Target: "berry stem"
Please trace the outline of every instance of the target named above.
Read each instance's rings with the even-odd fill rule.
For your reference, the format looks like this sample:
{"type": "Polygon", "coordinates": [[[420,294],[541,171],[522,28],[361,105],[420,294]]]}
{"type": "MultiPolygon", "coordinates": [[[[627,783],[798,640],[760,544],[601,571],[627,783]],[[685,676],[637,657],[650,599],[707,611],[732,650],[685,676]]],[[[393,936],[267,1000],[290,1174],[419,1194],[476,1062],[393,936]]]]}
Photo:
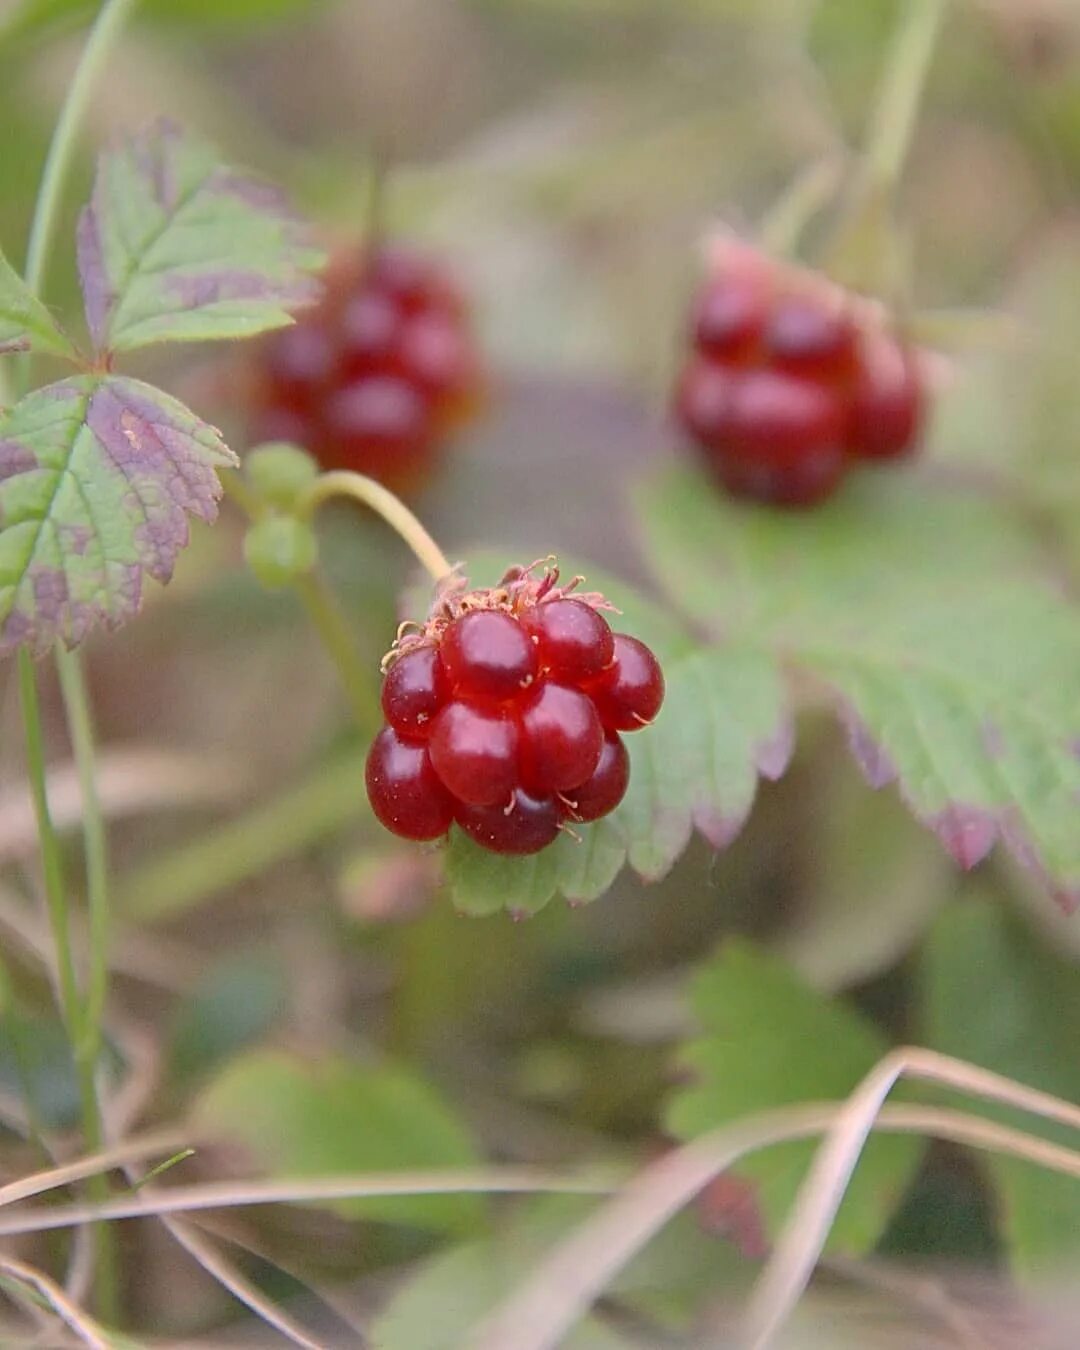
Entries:
{"type": "Polygon", "coordinates": [[[337,669],[352,709],[357,726],[364,734],[373,734],[380,724],[379,705],[374,693],[372,678],[361,660],[345,617],[321,574],[315,571],[298,578],[293,585],[306,610],[310,620],[337,669]]]}
{"type": "Polygon", "coordinates": [[[943,20],[946,0],[911,0],[901,10],[901,16],[886,63],[876,102],[871,114],[865,152],[866,169],[871,181],[890,192],[899,179],[914,130],[920,101],[929,71],[938,34],[943,20]]]}
{"type": "Polygon", "coordinates": [[[297,503],[296,514],[302,518],[309,518],[320,504],[336,497],[347,497],[366,505],[383,519],[404,541],[437,583],[452,573],[453,568],[435,541],[419,520],[394,494],[371,478],[351,471],[340,470],[323,474],[302,495],[297,503]]]}

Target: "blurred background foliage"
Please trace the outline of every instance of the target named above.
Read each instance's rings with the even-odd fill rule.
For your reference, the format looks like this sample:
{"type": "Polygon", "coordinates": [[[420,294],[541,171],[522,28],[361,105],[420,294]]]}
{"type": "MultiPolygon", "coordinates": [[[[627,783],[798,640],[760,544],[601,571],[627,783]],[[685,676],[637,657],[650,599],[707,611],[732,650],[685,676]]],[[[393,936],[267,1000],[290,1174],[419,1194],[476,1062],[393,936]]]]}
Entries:
{"type": "MultiPolygon", "coordinates": [[[[379,835],[363,801],[360,751],[333,675],[291,600],[262,593],[240,565],[241,522],[228,514],[213,532],[200,530],[173,583],[124,634],[92,643],[90,660],[104,756],[123,785],[111,807],[118,883],[110,1069],[145,1123],[182,1120],[220,1140],[177,1168],[184,1180],[256,1168],[287,1173],[460,1165],[486,1158],[556,1163],[645,1159],[678,1135],[778,1102],[844,1092],[890,1043],[916,1039],[1070,1097],[1080,1097],[1080,928],[999,853],[964,878],[891,791],[867,790],[831,722],[809,707],[792,769],[761,789],[745,831],[721,854],[697,840],[664,881],[645,887],[623,872],[607,896],[584,910],[553,903],[527,924],[458,918],[440,894],[433,859],[379,835]]],[[[358,242],[367,227],[373,156],[385,170],[382,225],[446,256],[472,297],[490,374],[489,402],[419,506],[451,557],[506,545],[508,562],[565,550],[646,585],[624,488],[676,450],[665,409],[703,239],[717,220],[752,229],[795,176],[816,162],[846,164],[863,134],[898,0],[145,0],[96,100],[66,221],[87,192],[91,145],[164,112],[213,137],[228,154],[279,179],[334,243],[358,242]]],[[[928,494],[957,479],[1006,497],[1035,524],[1066,592],[1080,583],[1080,9],[1070,0],[955,0],[949,9],[900,201],[912,241],[913,300],[951,335],[928,456],[915,472],[928,494]]],[[[1075,1345],[1080,1183],[1035,1176],[1029,1167],[888,1140],[872,1150],[841,1220],[833,1261],[789,1332],[791,1346],[1075,1345]],[[1074,1278],[1035,1296],[1028,1282],[1063,1263],[1074,1278]]],[[[263,1287],[309,1313],[329,1344],[346,1344],[381,1309],[376,1343],[390,1350],[459,1345],[466,1327],[588,1204],[431,1197],[357,1208],[293,1209],[219,1222],[263,1287]]],[[[623,1274],[573,1345],[716,1344],[754,1269],[755,1235],[730,1193],[677,1223],[623,1274]]],[[[72,1128],[71,1068],[39,959],[32,834],[14,823],[5,838],[0,924],[13,969],[0,1034],[5,1175],[37,1165],[27,1127],[72,1128]]],[[[10,0],[0,11],[0,238],[19,258],[47,136],[92,5],[79,0],[10,0]]],[[[137,1327],[183,1338],[230,1322],[237,1342],[260,1340],[216,1286],[147,1225],[126,1235],[127,1301],[137,1327]]],[[[344,510],[329,526],[325,555],[373,671],[391,636],[408,559],[383,528],[344,510]]],[[[230,390],[235,360],[201,352],[143,357],[145,367],[243,445],[243,419],[230,390]]],[[[22,767],[15,681],[0,673],[0,773],[17,797],[22,767]]],[[[768,1224],[790,1194],[791,1161],[774,1157],[746,1172],[768,1224]]],[[[73,308],[75,277],[67,251],[57,257],[50,301],[73,308]]]]}

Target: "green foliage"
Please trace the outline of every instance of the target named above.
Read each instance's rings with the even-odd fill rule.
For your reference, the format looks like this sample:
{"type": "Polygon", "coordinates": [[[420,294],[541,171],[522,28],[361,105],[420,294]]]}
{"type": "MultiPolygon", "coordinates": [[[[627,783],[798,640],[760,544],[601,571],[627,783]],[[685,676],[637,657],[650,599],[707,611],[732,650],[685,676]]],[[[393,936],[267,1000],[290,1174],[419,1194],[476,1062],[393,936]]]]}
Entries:
{"type": "MultiPolygon", "coordinates": [[[[797,1102],[839,1100],[847,1096],[889,1048],[881,1034],[855,1012],[805,986],[784,963],[734,938],[700,971],[692,987],[692,1007],[703,1033],[683,1048],[682,1062],[693,1076],[693,1083],[674,1094],[668,1115],[669,1128],[680,1138],[692,1138],[754,1112],[797,1102]]],[[[922,1149],[917,1140],[883,1137],[871,1140],[862,1156],[832,1230],[830,1245],[832,1251],[856,1254],[872,1249],[913,1175],[922,1149]]],[[[776,1236],[816,1146],[812,1141],[780,1145],[739,1165],[738,1174],[755,1184],[757,1201],[769,1236],[776,1236]]]]}
{"type": "MultiPolygon", "coordinates": [[[[923,1036],[929,1046],[1075,1102],[1080,1099],[1080,975],[1076,963],[1050,950],[1000,904],[976,899],[953,905],[940,916],[924,949],[921,968],[923,1036]]],[[[1016,1159],[990,1154],[983,1160],[999,1195],[1001,1232],[1016,1272],[1043,1280],[1054,1267],[1073,1269],[1080,1251],[1080,1182],[1016,1159]]],[[[1009,1108],[984,1105],[979,1110],[1030,1132],[1033,1118],[1009,1108]]],[[[1075,1133],[1040,1121],[1034,1129],[1074,1148],[1075,1133]]]]}
{"type": "Polygon", "coordinates": [[[57,326],[48,310],[30,291],[4,255],[0,251],[0,354],[24,350],[68,356],[72,354],[71,344],[57,326]]]}
{"type": "Polygon", "coordinates": [[[1080,787],[1080,684],[1080,618],[1040,575],[1037,542],[999,506],[959,492],[927,492],[925,485],[884,474],[851,485],[833,504],[799,519],[722,500],[689,471],[676,470],[649,484],[637,499],[651,559],[674,601],[691,617],[728,641],[748,638],[830,690],[859,764],[874,787],[897,779],[905,800],[964,867],[979,861],[1000,835],[1021,859],[1043,871],[1066,905],[1080,896],[1080,833],[1076,829],[1076,802],[1080,787]]]}
{"type": "MultiPolygon", "coordinates": [[[[255,1051],[233,1061],[208,1085],[195,1106],[198,1125],[243,1143],[260,1165],[272,1175],[304,1176],[468,1167],[480,1161],[463,1125],[435,1089],[407,1070],[393,1065],[368,1066],[333,1057],[312,1063],[281,1051],[255,1051]]],[[[350,1217],[361,1217],[440,1231],[467,1232],[482,1223],[485,1205],[482,1196],[467,1194],[433,1195],[410,1197],[378,1197],[329,1203],[325,1206],[350,1217]]]]}
{"type": "Polygon", "coordinates": [[[124,351],[159,342],[247,337],[291,322],[289,311],[316,299],[318,289],[308,274],[320,266],[324,256],[310,244],[307,229],[287,211],[279,191],[262,181],[222,166],[212,146],[163,121],[147,132],[101,156],[91,201],[80,217],[78,232],[79,267],[88,324],[97,350],[124,351]]]}
{"type": "Polygon", "coordinates": [[[215,470],[236,462],[217,432],[176,400],[147,384],[118,376],[83,375],[41,388],[23,399],[0,421],[0,650],[25,643],[42,652],[58,639],[73,647],[99,622],[114,628],[135,614],[141,602],[144,574],[164,583],[170,577],[179,551],[188,543],[188,514],[208,522],[214,518],[221,490],[215,470]]]}

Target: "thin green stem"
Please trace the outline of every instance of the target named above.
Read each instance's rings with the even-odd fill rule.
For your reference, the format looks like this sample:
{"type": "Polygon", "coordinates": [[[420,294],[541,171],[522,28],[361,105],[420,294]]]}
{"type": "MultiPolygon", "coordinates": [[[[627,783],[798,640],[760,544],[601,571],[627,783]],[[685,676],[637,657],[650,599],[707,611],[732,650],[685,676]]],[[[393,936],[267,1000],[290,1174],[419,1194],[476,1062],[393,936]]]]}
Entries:
{"type": "Polygon", "coordinates": [[[44,166],[28,242],[24,276],[28,287],[36,293],[41,289],[59,216],[59,209],[79,131],[92,90],[136,0],[103,0],[81,56],[56,123],[44,166]]]}
{"type": "Polygon", "coordinates": [[[345,616],[321,573],[314,571],[299,578],[294,587],[329,656],[333,660],[350,703],[358,728],[365,733],[372,733],[378,726],[380,717],[371,674],[362,662],[345,616]]]}
{"type": "Polygon", "coordinates": [[[108,981],[108,940],[109,926],[107,837],[96,781],[94,736],[89,698],[81,665],[76,654],[57,647],[56,661],[80,786],[86,877],[88,920],[88,972],[83,1013],[82,1044],[76,1049],[92,1066],[99,1058],[108,981]]]}
{"type": "Polygon", "coordinates": [[[901,8],[901,17],[887,60],[876,103],[871,115],[865,150],[867,174],[876,185],[891,190],[899,179],[915,127],[919,107],[946,7],[946,0],[908,0],[901,8]]]}
{"type": "MultiPolygon", "coordinates": [[[[108,906],[106,833],[97,793],[93,732],[85,680],[78,656],[57,650],[57,664],[81,787],[90,935],[90,971],[85,1005],[81,1004],[70,944],[67,897],[59,844],[49,810],[45,780],[42,726],[33,664],[25,649],[19,652],[19,670],[28,758],[64,1014],[76,1064],[85,1147],[96,1152],[103,1146],[103,1127],[95,1077],[100,1050],[107,979],[107,948],[108,906]]],[[[25,278],[30,291],[41,293],[74,151],[92,90],[136,0],[103,0],[57,119],[43,169],[27,246],[25,278]]],[[[116,1246],[110,1229],[97,1230],[95,1285],[99,1312],[110,1321],[116,1321],[118,1294],[116,1246]]],[[[104,1173],[87,1183],[94,1198],[108,1198],[108,1181],[104,1173]]],[[[23,363],[20,382],[25,388],[27,367],[23,363]]]]}
{"type": "Polygon", "coordinates": [[[74,1050],[82,1040],[83,1012],[69,934],[67,886],[61,848],[48,803],[42,721],[34,665],[26,648],[20,648],[17,659],[20,695],[25,735],[27,764],[41,856],[46,903],[56,951],[56,963],[60,1009],[74,1050]]]}

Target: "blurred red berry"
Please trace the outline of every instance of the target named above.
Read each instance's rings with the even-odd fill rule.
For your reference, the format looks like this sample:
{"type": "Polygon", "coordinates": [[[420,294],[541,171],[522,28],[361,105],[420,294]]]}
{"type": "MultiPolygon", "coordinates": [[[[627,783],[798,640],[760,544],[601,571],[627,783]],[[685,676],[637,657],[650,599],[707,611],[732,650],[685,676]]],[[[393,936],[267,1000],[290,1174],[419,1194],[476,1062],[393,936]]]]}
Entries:
{"type": "Polygon", "coordinates": [[[924,391],[914,353],[888,334],[880,334],[866,341],[853,391],[848,432],[848,445],[852,454],[863,459],[877,460],[897,458],[913,452],[917,445],[924,414],[924,391]]]}

